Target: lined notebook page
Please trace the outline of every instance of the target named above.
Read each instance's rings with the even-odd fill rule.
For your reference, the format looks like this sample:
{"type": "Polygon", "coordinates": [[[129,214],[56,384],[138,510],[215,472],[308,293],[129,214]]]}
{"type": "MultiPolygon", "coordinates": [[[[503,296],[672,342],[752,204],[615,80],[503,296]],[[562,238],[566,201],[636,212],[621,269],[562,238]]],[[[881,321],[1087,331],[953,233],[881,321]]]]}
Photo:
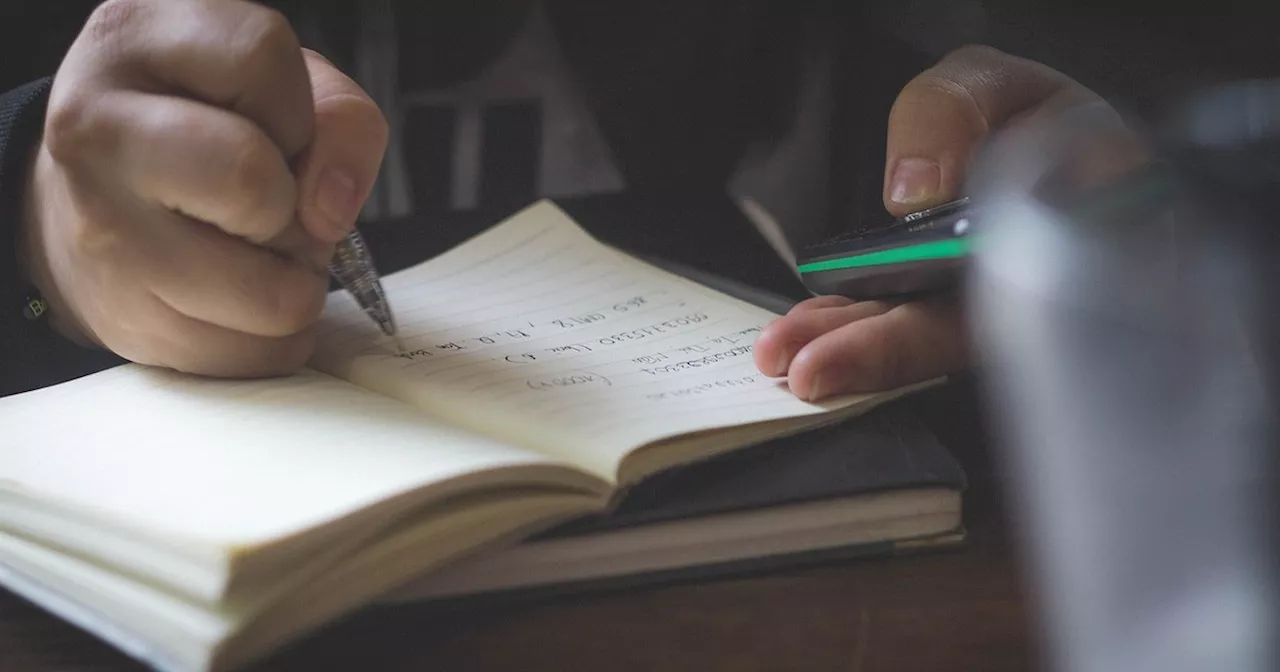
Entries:
{"type": "Polygon", "coordinates": [[[347,295],[334,293],[321,320],[315,367],[495,435],[569,460],[611,479],[625,453],[640,445],[682,433],[822,412],[830,407],[804,403],[757,370],[751,357],[756,336],[776,315],[643,263],[596,241],[553,205],[543,201],[442,256],[383,279],[401,330],[397,341],[383,336],[347,295]]]}

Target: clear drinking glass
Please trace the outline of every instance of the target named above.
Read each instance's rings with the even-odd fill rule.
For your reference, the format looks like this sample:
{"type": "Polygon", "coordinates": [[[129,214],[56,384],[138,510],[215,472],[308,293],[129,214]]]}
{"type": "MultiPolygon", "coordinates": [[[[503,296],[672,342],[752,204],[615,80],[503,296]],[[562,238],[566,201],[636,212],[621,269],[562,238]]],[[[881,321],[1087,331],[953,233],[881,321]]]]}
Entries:
{"type": "MultiPolygon", "coordinates": [[[[1280,219],[1255,200],[1267,190],[1218,172],[1242,169],[1226,152],[1248,151],[1265,161],[1280,158],[1265,146],[1280,117],[1280,95],[1260,96],[1254,84],[1215,91],[1178,110],[1157,134],[1136,131],[1109,108],[1097,106],[999,138],[978,161],[971,197],[984,208],[969,284],[973,328],[1013,497],[1011,501],[1026,546],[1056,668],[1075,671],[1175,672],[1197,670],[1275,670],[1276,608],[1271,537],[1275,523],[1273,463],[1277,451],[1273,367],[1280,341],[1270,326],[1280,301],[1280,284],[1272,284],[1280,258],[1280,219]]],[[[1280,171],[1274,171],[1271,191],[1280,194],[1280,171]]]]}

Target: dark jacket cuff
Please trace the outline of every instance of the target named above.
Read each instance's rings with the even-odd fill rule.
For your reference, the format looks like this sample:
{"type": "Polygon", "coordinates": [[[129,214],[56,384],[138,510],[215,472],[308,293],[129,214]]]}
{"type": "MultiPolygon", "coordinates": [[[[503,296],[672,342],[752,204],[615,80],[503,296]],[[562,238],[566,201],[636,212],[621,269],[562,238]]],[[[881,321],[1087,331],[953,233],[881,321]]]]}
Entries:
{"type": "Polygon", "coordinates": [[[18,268],[16,242],[21,222],[30,161],[40,141],[51,81],[46,78],[0,95],[0,397],[54,384],[104,368],[123,361],[106,352],[87,350],[55,335],[44,326],[27,318],[23,310],[27,302],[28,288],[18,268]]]}
{"type": "Polygon", "coordinates": [[[0,296],[4,301],[0,325],[9,325],[15,312],[20,315],[23,286],[17,264],[16,239],[22,216],[22,207],[31,156],[41,136],[41,126],[52,80],[46,78],[26,85],[0,96],[0,296]]]}

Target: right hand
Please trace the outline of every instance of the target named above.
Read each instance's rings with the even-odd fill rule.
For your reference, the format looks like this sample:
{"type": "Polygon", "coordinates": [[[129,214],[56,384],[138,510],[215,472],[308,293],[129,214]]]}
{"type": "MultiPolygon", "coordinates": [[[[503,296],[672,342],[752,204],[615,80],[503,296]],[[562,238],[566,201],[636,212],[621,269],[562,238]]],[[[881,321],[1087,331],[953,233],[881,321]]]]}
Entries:
{"type": "MultiPolygon", "coordinates": [[[[900,217],[959,197],[972,160],[994,133],[1034,136],[1035,132],[1064,119],[1066,114],[1088,109],[1102,111],[1094,116],[1114,122],[1095,140],[1105,148],[1078,146],[1080,165],[1064,164],[1076,179],[1106,179],[1138,164],[1143,154],[1121,119],[1098,95],[1067,76],[1044,65],[979,45],[956,50],[907,84],[894,103],[889,118],[883,199],[888,213],[900,217]]],[[[756,343],[754,355],[758,368],[768,376],[785,376],[790,389],[803,400],[816,401],[835,395],[884,391],[957,373],[975,364],[962,293],[950,293],[909,301],[855,301],[839,296],[814,297],[797,305],[786,315],[767,326],[756,343]]]]}
{"type": "Polygon", "coordinates": [[[33,161],[20,237],[20,267],[48,300],[53,327],[70,340],[106,348],[135,362],[206,375],[236,377],[275,375],[294,371],[310,356],[313,338],[310,329],[323,307],[328,284],[325,268],[336,242],[350,232],[377,175],[387,141],[387,124],[372,99],[322,57],[303,49],[280,14],[245,0],[112,0],[98,7],[67,55],[54,79],[42,141],[33,161]]]}

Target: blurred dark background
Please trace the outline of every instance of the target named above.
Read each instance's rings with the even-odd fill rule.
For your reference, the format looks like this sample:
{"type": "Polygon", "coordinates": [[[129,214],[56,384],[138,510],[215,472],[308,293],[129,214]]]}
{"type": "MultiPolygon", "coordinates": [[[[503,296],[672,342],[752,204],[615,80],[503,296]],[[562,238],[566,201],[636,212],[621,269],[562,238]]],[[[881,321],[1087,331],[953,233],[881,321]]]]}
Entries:
{"type": "MultiPolygon", "coordinates": [[[[1280,49],[1266,18],[1222,2],[1195,12],[1173,10],[1167,2],[1113,2],[1095,7],[1058,0],[769,1],[765,0],[594,2],[583,0],[422,0],[288,0],[270,3],[290,15],[305,40],[356,77],[386,109],[395,135],[383,179],[366,212],[369,219],[441,216],[461,211],[508,212],[540,196],[568,199],[623,193],[646,198],[728,191],[738,202],[753,201],[771,215],[793,245],[885,218],[880,200],[886,116],[895,95],[908,80],[951,49],[967,43],[983,43],[1054,66],[1110,99],[1125,111],[1156,117],[1167,100],[1208,82],[1275,75],[1280,65],[1280,49]]],[[[52,72],[96,2],[7,0],[0,9],[0,85],[6,89],[52,72]]]]}

